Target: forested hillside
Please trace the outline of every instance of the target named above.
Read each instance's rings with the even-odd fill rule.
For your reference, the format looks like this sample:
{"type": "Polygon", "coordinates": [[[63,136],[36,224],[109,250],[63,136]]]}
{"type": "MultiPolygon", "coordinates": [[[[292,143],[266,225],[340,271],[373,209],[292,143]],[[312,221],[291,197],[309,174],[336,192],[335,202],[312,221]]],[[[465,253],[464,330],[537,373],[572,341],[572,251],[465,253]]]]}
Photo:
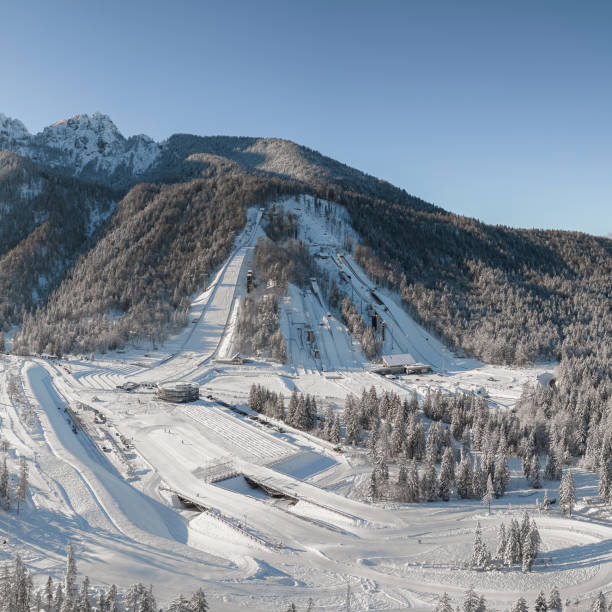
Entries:
{"type": "Polygon", "coordinates": [[[56,175],[23,158],[8,152],[0,152],[0,330],[21,320],[22,312],[31,310],[44,301],[62,279],[78,254],[94,244],[96,230],[112,212],[119,195],[107,187],[89,184],[73,178],[56,175]]]}
{"type": "MultiPolygon", "coordinates": [[[[522,364],[532,360],[591,355],[612,328],[610,309],[612,266],[612,240],[582,234],[556,231],[522,230],[489,225],[448,213],[386,183],[292,142],[276,139],[175,135],[163,144],[149,167],[132,176],[133,186],[107,220],[114,194],[106,188],[59,176],[11,154],[3,154],[0,173],[1,223],[0,282],[8,300],[1,303],[1,327],[19,320],[22,310],[29,313],[14,348],[21,351],[58,351],[114,348],[132,337],[163,338],[169,329],[183,322],[190,293],[202,284],[202,275],[211,272],[228,255],[235,233],[244,226],[246,206],[272,201],[281,193],[310,193],[345,205],[362,243],[356,247],[355,256],[376,280],[400,291],[406,306],[419,320],[444,338],[452,347],[491,362],[522,364]],[[70,274],[45,305],[46,295],[69,270],[70,274]],[[94,219],[100,226],[92,241],[94,219]],[[78,252],[84,253],[76,264],[71,263],[78,252]]],[[[89,124],[81,118],[78,129],[89,124]]]]}
{"type": "Polygon", "coordinates": [[[231,252],[235,235],[246,223],[246,207],[273,199],[284,193],[294,193],[296,186],[278,179],[265,180],[244,173],[236,167],[210,159],[199,178],[180,183],[164,184],[144,184],[134,187],[119,204],[103,236],[91,250],[77,262],[71,273],[45,306],[25,318],[22,332],[15,338],[14,351],[22,352],[104,351],[122,346],[126,341],[142,339],[160,341],[171,331],[184,325],[190,303],[188,298],[204,281],[204,275],[210,274],[231,252]]]}

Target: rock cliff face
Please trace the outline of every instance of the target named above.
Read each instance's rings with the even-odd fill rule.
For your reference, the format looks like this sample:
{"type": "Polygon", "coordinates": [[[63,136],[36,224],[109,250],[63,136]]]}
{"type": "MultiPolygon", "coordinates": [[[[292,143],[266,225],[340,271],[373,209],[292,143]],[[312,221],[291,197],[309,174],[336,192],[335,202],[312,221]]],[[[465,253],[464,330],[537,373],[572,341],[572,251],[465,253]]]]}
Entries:
{"type": "Polygon", "coordinates": [[[0,150],[8,150],[33,160],[42,165],[57,169],[66,174],[103,182],[125,182],[137,177],[150,168],[160,156],[162,146],[143,134],[125,139],[108,116],[98,113],[90,115],[80,115],[57,122],[35,135],[30,134],[21,121],[0,114],[0,150]]]}

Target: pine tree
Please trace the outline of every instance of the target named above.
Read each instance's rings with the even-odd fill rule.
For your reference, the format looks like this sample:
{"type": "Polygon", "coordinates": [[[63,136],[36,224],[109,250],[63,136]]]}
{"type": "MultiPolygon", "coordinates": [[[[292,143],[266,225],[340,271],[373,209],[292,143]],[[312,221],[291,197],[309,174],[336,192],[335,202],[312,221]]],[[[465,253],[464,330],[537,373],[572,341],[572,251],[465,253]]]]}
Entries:
{"type": "Polygon", "coordinates": [[[536,552],[533,546],[533,540],[528,533],[527,536],[523,542],[521,547],[522,565],[522,572],[530,572],[534,561],[536,556],[536,552]]]}
{"type": "Polygon", "coordinates": [[[473,477],[472,462],[468,453],[464,453],[457,469],[456,477],[457,491],[458,494],[461,499],[466,499],[472,497],[472,483],[473,477]]]}
{"type": "Polygon", "coordinates": [[[521,520],[519,531],[519,540],[521,544],[521,552],[522,550],[522,543],[525,542],[529,535],[531,528],[531,522],[527,510],[524,510],[522,515],[521,520]]]}
{"type": "Polygon", "coordinates": [[[473,471],[472,486],[472,490],[474,497],[481,499],[486,491],[487,477],[482,468],[481,460],[477,460],[476,464],[473,471]]]}
{"type": "Polygon", "coordinates": [[[139,612],[156,612],[157,608],[155,599],[153,595],[153,587],[154,586],[150,585],[149,589],[145,589],[142,595],[139,612]]]}
{"type": "Polygon", "coordinates": [[[490,554],[482,538],[482,531],[479,521],[476,528],[475,538],[473,543],[471,561],[471,567],[475,569],[486,569],[490,563],[490,554]]]}
{"type": "Polygon", "coordinates": [[[330,433],[330,441],[334,444],[339,444],[341,440],[341,430],[339,417],[336,415],[334,415],[333,421],[330,433]]]}
{"type": "Polygon", "coordinates": [[[495,556],[496,559],[503,562],[506,545],[507,542],[505,526],[503,521],[498,528],[497,537],[496,551],[495,556]]]}
{"type": "Polygon", "coordinates": [[[432,612],[454,612],[453,605],[452,607],[452,602],[448,594],[445,591],[435,606],[432,612]]]}
{"type": "Polygon", "coordinates": [[[517,519],[512,519],[510,526],[507,532],[506,548],[505,548],[503,561],[505,566],[510,567],[520,562],[521,560],[520,533],[520,529],[516,520],[517,519]]]}
{"type": "Polygon", "coordinates": [[[290,397],[288,408],[286,416],[286,421],[289,425],[293,426],[296,421],[296,415],[298,407],[298,394],[296,389],[294,388],[290,397]]]}
{"type": "Polygon", "coordinates": [[[12,612],[29,612],[32,592],[32,583],[24,564],[19,554],[16,554],[14,561],[13,572],[11,578],[11,590],[9,598],[10,603],[8,609],[12,612]]]}
{"type": "Polygon", "coordinates": [[[36,612],[40,612],[42,608],[42,595],[40,590],[37,590],[36,592],[34,604],[34,609],[36,612]]]}
{"type": "Polygon", "coordinates": [[[375,469],[371,471],[368,490],[368,497],[370,501],[374,501],[378,499],[378,487],[376,471],[375,469]]]}
{"type": "Polygon", "coordinates": [[[107,608],[108,612],[119,612],[120,610],[118,599],[117,587],[113,583],[108,591],[107,600],[107,608]]]}
{"type": "Polygon", "coordinates": [[[541,469],[540,462],[538,457],[535,453],[532,458],[532,463],[530,471],[530,481],[532,488],[538,489],[541,488],[541,479],[540,481],[541,469]]]}
{"type": "Polygon", "coordinates": [[[106,597],[104,591],[100,591],[98,599],[97,612],[107,612],[107,602],[106,597]]]}
{"type": "Polygon", "coordinates": [[[182,594],[172,602],[168,608],[168,612],[191,612],[191,607],[189,601],[184,598],[182,594]]]}
{"type": "Polygon", "coordinates": [[[563,511],[567,513],[571,518],[572,509],[576,502],[575,485],[573,475],[570,469],[563,475],[559,490],[559,504],[563,511]]]}
{"type": "Polygon", "coordinates": [[[409,467],[407,474],[406,489],[406,501],[409,503],[413,503],[419,501],[419,482],[417,465],[416,460],[412,460],[409,467]]]}
{"type": "Polygon", "coordinates": [[[510,481],[510,474],[508,466],[507,453],[504,443],[500,443],[500,448],[496,456],[494,466],[494,476],[493,481],[495,496],[499,497],[503,496],[510,481]]]}
{"type": "Polygon", "coordinates": [[[606,599],[601,590],[598,595],[594,600],[591,606],[591,612],[607,612],[607,604],[606,599]]]}
{"type": "Polygon", "coordinates": [[[428,462],[424,467],[424,469],[420,485],[421,492],[420,497],[428,502],[432,502],[436,500],[437,484],[437,476],[435,467],[433,462],[428,462]]]}
{"type": "Polygon", "coordinates": [[[16,496],[17,500],[17,511],[19,514],[20,503],[25,503],[27,496],[29,486],[28,481],[28,469],[26,459],[22,456],[20,459],[20,468],[19,477],[16,496]]]}
{"type": "Polygon", "coordinates": [[[547,457],[544,474],[544,478],[547,480],[560,480],[562,474],[561,465],[557,453],[551,450],[547,457]]]}
{"type": "Polygon", "coordinates": [[[191,612],[208,612],[209,608],[204,592],[201,587],[192,595],[191,604],[191,612]]]}
{"type": "Polygon", "coordinates": [[[529,535],[534,553],[534,560],[539,553],[541,542],[541,537],[539,531],[535,522],[532,518],[531,525],[529,535]]]}
{"type": "Polygon", "coordinates": [[[58,612],[62,609],[64,600],[63,589],[61,582],[58,582],[55,592],[53,606],[57,612],[58,612]]]}
{"type": "Polygon", "coordinates": [[[438,496],[444,501],[449,501],[454,489],[455,482],[454,477],[454,462],[452,450],[449,446],[444,452],[438,478],[438,496]]]}
{"type": "Polygon", "coordinates": [[[528,608],[529,609],[525,600],[522,596],[516,602],[511,609],[511,612],[528,612],[528,608]]]}
{"type": "Polygon", "coordinates": [[[407,490],[408,468],[406,464],[403,460],[399,466],[398,472],[397,485],[397,489],[400,501],[407,501],[406,488],[407,490]]]}
{"type": "Polygon", "coordinates": [[[488,512],[490,515],[491,504],[494,494],[494,488],[492,480],[489,474],[487,481],[486,489],[483,495],[481,500],[483,504],[488,506],[488,512]]]}
{"type": "Polygon", "coordinates": [[[45,585],[45,593],[44,598],[46,603],[47,611],[50,611],[52,606],[54,589],[53,588],[53,580],[51,576],[49,576],[45,585]]]}
{"type": "Polygon", "coordinates": [[[277,398],[274,406],[274,410],[273,417],[279,420],[284,420],[285,416],[284,399],[282,394],[279,394],[277,398]]]}
{"type": "Polygon", "coordinates": [[[0,499],[4,500],[6,506],[7,504],[7,500],[10,499],[10,479],[7,464],[6,454],[3,459],[2,467],[0,471],[0,499]]]}
{"type": "Polygon", "coordinates": [[[377,454],[377,446],[379,437],[379,433],[377,428],[371,430],[370,434],[367,441],[367,447],[368,457],[371,463],[375,463],[377,454]]]}
{"type": "Polygon", "coordinates": [[[390,440],[390,451],[392,457],[396,457],[400,455],[404,442],[406,438],[405,427],[405,423],[403,418],[400,414],[396,419],[394,423],[394,428],[390,440]]]}
{"type": "Polygon", "coordinates": [[[607,504],[611,503],[612,499],[612,459],[608,458],[607,460],[603,459],[601,460],[599,468],[599,495],[602,501],[607,504]]]}
{"type": "Polygon", "coordinates": [[[83,579],[79,593],[76,600],[74,608],[75,612],[91,612],[92,609],[89,598],[89,580],[87,576],[83,579]]]}
{"type": "Polygon", "coordinates": [[[63,591],[65,600],[72,601],[74,594],[75,585],[77,573],[76,564],[73,547],[70,541],[67,546],[66,561],[66,568],[64,580],[64,587],[63,591]]]}
{"type": "Polygon", "coordinates": [[[480,596],[475,592],[473,586],[469,586],[471,587],[466,591],[464,598],[463,605],[463,612],[482,612],[482,600],[480,596]]]}
{"type": "Polygon", "coordinates": [[[561,612],[562,608],[561,596],[557,587],[553,587],[550,592],[548,600],[548,610],[559,612],[561,612]]]}
{"type": "Polygon", "coordinates": [[[541,591],[536,598],[534,605],[534,610],[537,612],[547,612],[547,603],[545,595],[543,591],[541,591]]]}

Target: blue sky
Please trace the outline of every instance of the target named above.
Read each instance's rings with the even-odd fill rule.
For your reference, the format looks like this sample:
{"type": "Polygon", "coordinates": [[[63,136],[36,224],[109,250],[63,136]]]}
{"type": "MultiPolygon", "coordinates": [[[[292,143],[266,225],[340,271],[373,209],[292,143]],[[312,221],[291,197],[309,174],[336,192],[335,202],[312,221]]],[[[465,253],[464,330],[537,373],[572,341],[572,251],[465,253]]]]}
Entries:
{"type": "Polygon", "coordinates": [[[19,118],[34,132],[54,121],[78,113],[100,111],[110,115],[124,134],[145,133],[160,140],[175,132],[286,137],[384,179],[444,208],[489,222],[525,227],[554,227],[600,234],[612,232],[612,2],[544,1],[483,2],[298,0],[188,1],[163,2],[132,0],[93,2],[44,1],[4,3],[0,28],[1,73],[0,112],[19,118]]]}

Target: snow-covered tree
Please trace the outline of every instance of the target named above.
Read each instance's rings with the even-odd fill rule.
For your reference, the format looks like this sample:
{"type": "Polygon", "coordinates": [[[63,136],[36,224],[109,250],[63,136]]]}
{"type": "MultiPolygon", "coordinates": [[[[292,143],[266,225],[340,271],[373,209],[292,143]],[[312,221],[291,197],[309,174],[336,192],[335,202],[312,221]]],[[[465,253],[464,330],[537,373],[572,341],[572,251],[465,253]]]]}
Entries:
{"type": "Polygon", "coordinates": [[[607,612],[607,603],[604,595],[601,590],[597,597],[593,601],[591,608],[591,612],[607,612]]]}
{"type": "Polygon", "coordinates": [[[507,531],[506,547],[504,553],[504,564],[509,567],[513,566],[521,561],[520,530],[520,528],[515,518],[511,520],[510,527],[507,531]]]}
{"type": "Polygon", "coordinates": [[[64,579],[64,587],[63,592],[64,596],[64,600],[72,601],[74,597],[75,586],[77,573],[76,564],[73,547],[70,541],[67,546],[66,555],[66,567],[64,579]]]}
{"type": "Polygon", "coordinates": [[[525,599],[522,597],[520,597],[511,608],[511,612],[528,612],[529,609],[525,599]]]}
{"type": "Polygon", "coordinates": [[[452,602],[448,594],[445,591],[434,607],[433,612],[455,612],[453,607],[452,602]]]}
{"type": "Polygon", "coordinates": [[[540,591],[535,601],[534,606],[534,610],[537,612],[546,612],[548,608],[547,607],[547,601],[545,596],[544,591],[540,591]]]}
{"type": "Polygon", "coordinates": [[[28,470],[27,463],[25,457],[21,456],[20,459],[20,466],[19,477],[16,495],[17,501],[17,511],[19,514],[20,503],[25,503],[27,496],[29,486],[28,479],[28,470]]]}
{"type": "Polygon", "coordinates": [[[203,589],[199,588],[193,595],[191,599],[191,612],[208,612],[209,608],[203,589]]]}
{"type": "Polygon", "coordinates": [[[544,473],[544,480],[560,480],[562,476],[562,472],[560,460],[556,452],[551,450],[547,457],[544,473]]]}
{"type": "Polygon", "coordinates": [[[411,462],[407,472],[407,476],[405,493],[406,501],[409,503],[413,503],[419,501],[419,482],[417,464],[414,458],[411,462]]]}
{"type": "Polygon", "coordinates": [[[478,595],[474,589],[471,585],[465,594],[462,608],[462,612],[486,612],[486,603],[483,597],[478,595]]]}
{"type": "Polygon", "coordinates": [[[105,592],[101,590],[98,597],[97,612],[107,612],[107,601],[106,597],[105,592]]]}
{"type": "Polygon", "coordinates": [[[532,487],[537,489],[541,487],[541,468],[539,459],[537,454],[533,454],[532,461],[530,471],[530,483],[532,487]]]}
{"type": "Polygon", "coordinates": [[[32,582],[27,570],[19,554],[16,554],[14,561],[12,574],[10,578],[10,590],[8,596],[8,604],[7,609],[13,612],[30,612],[30,606],[32,595],[32,582]]]}
{"type": "Polygon", "coordinates": [[[495,496],[499,497],[503,496],[510,481],[510,474],[508,466],[507,447],[506,449],[505,437],[501,439],[498,450],[495,457],[494,468],[494,476],[493,481],[495,496]]]}
{"type": "Polygon", "coordinates": [[[449,501],[454,489],[455,482],[454,475],[454,460],[452,450],[449,446],[444,452],[442,459],[438,480],[438,496],[444,501],[449,501]]]}
{"type": "Polygon", "coordinates": [[[107,599],[107,612],[119,612],[120,608],[118,598],[118,594],[116,585],[112,584],[108,592],[107,599]]]}
{"type": "Polygon", "coordinates": [[[46,603],[47,611],[50,611],[52,607],[54,590],[53,585],[53,580],[51,576],[49,576],[45,584],[44,596],[44,600],[46,603]]]}
{"type": "Polygon", "coordinates": [[[559,504],[563,511],[571,517],[572,510],[576,502],[575,484],[572,472],[569,470],[564,473],[562,478],[559,490],[559,504]]]}
{"type": "Polygon", "coordinates": [[[475,569],[486,569],[490,563],[490,554],[487,547],[482,538],[482,531],[479,521],[476,528],[472,550],[471,563],[471,567],[475,569]]]}
{"type": "Polygon", "coordinates": [[[456,476],[457,493],[461,499],[466,499],[472,497],[472,483],[473,477],[472,462],[468,453],[464,453],[457,469],[456,476]]]}
{"type": "Polygon", "coordinates": [[[62,609],[64,600],[63,588],[61,582],[58,582],[55,592],[54,596],[53,605],[54,609],[58,612],[62,609]]]}
{"type": "Polygon", "coordinates": [[[368,498],[370,501],[374,501],[378,499],[378,486],[376,470],[372,470],[369,481],[368,490],[368,498]]]}
{"type": "Polygon", "coordinates": [[[609,504],[612,502],[612,458],[610,458],[601,460],[598,472],[599,474],[599,496],[604,503],[609,504]]]}
{"type": "Polygon", "coordinates": [[[175,599],[173,601],[168,608],[168,612],[191,612],[190,602],[181,594],[175,599]]]}
{"type": "Polygon", "coordinates": [[[8,471],[6,453],[3,458],[2,466],[0,469],[0,500],[4,501],[4,502],[8,510],[10,506],[10,476],[8,471]]]}
{"type": "Polygon", "coordinates": [[[529,534],[522,543],[521,549],[522,563],[522,572],[530,572],[532,568],[533,563],[538,552],[534,548],[534,542],[529,534]]]}
{"type": "Polygon", "coordinates": [[[341,430],[340,421],[338,415],[334,415],[332,424],[330,430],[329,437],[329,441],[335,444],[339,444],[341,440],[341,430]]]}
{"type": "Polygon", "coordinates": [[[482,461],[477,458],[474,467],[473,471],[472,486],[472,491],[475,498],[481,499],[484,494],[486,490],[487,479],[487,475],[482,467],[482,461]]]}
{"type": "Polygon", "coordinates": [[[481,500],[483,504],[488,506],[488,511],[490,515],[491,504],[495,493],[493,482],[489,473],[489,475],[487,481],[486,488],[482,496],[481,500]]]}
{"type": "Polygon", "coordinates": [[[437,488],[437,476],[434,464],[430,461],[425,464],[420,484],[420,494],[421,498],[428,502],[432,502],[436,500],[437,488]]]}
{"type": "Polygon", "coordinates": [[[549,593],[548,602],[548,610],[557,612],[561,612],[562,608],[562,603],[560,593],[557,587],[553,587],[549,593]]]}
{"type": "Polygon", "coordinates": [[[495,558],[498,560],[503,562],[506,545],[507,538],[506,537],[506,532],[504,523],[503,522],[498,526],[497,536],[495,558]]]}
{"type": "Polygon", "coordinates": [[[91,612],[92,609],[89,597],[89,579],[86,575],[83,580],[80,589],[73,607],[74,612],[91,612]]]}

